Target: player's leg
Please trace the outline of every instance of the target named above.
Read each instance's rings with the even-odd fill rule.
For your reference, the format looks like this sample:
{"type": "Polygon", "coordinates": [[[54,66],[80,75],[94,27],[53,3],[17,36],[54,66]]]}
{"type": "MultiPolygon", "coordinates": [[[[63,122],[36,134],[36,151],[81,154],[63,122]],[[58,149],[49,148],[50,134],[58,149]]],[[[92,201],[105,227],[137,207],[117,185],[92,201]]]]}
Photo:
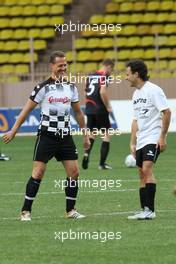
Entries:
{"type": "Polygon", "coordinates": [[[26,188],[25,199],[22,207],[21,220],[23,221],[27,221],[31,220],[31,217],[32,205],[35,198],[39,189],[40,184],[45,172],[47,163],[53,156],[54,151],[55,147],[55,142],[54,140],[47,137],[42,136],[38,136],[36,142],[34,150],[33,161],[33,166],[32,175],[29,179],[27,183],[26,188]]]}
{"type": "Polygon", "coordinates": [[[84,169],[88,169],[89,160],[92,148],[93,148],[94,142],[96,138],[96,137],[92,132],[95,127],[96,129],[96,115],[87,115],[87,128],[90,132],[90,138],[89,136],[90,141],[90,145],[89,149],[85,150],[84,155],[82,161],[82,168],[84,169]]]}

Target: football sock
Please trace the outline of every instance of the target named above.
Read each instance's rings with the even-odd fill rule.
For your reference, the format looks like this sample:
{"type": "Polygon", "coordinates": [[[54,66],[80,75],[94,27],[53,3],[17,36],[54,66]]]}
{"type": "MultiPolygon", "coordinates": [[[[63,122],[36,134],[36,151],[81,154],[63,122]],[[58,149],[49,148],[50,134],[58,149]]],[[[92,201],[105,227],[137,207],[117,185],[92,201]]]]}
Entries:
{"type": "Polygon", "coordinates": [[[22,209],[22,211],[28,211],[32,212],[31,211],[32,204],[35,198],[39,188],[41,180],[39,179],[35,179],[31,177],[30,178],[26,186],[26,192],[25,199],[22,209]]]}
{"type": "Polygon", "coordinates": [[[90,138],[90,145],[89,150],[88,148],[85,152],[85,155],[86,153],[88,157],[90,153],[93,146],[95,140],[92,138],[90,138]]]}
{"type": "Polygon", "coordinates": [[[154,183],[147,183],[146,186],[146,205],[150,210],[154,212],[154,204],[156,189],[156,184],[154,183]]]}
{"type": "Polygon", "coordinates": [[[67,177],[66,182],[65,192],[66,198],[66,212],[68,212],[72,210],[72,208],[73,210],[76,202],[76,199],[78,191],[78,181],[76,180],[72,180],[72,179],[67,177]]]}
{"type": "Polygon", "coordinates": [[[145,187],[141,187],[139,190],[139,194],[141,207],[143,210],[146,205],[146,192],[145,187]]]}
{"type": "Polygon", "coordinates": [[[101,145],[100,154],[100,164],[101,166],[104,165],[108,155],[110,147],[110,142],[103,141],[101,145]]]}

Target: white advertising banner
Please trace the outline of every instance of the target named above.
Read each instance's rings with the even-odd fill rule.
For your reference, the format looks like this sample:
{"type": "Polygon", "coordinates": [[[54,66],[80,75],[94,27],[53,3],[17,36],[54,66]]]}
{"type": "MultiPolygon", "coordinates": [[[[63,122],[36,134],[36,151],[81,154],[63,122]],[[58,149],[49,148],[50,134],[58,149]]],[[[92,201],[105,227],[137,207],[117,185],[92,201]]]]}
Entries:
{"type": "MultiPolygon", "coordinates": [[[[118,128],[121,132],[128,133],[130,132],[131,128],[131,124],[133,117],[133,110],[132,101],[130,100],[112,100],[111,103],[113,110],[114,116],[116,120],[118,128]]],[[[168,99],[169,106],[171,110],[172,114],[170,127],[169,128],[169,132],[175,132],[176,130],[176,99],[168,99]]]]}

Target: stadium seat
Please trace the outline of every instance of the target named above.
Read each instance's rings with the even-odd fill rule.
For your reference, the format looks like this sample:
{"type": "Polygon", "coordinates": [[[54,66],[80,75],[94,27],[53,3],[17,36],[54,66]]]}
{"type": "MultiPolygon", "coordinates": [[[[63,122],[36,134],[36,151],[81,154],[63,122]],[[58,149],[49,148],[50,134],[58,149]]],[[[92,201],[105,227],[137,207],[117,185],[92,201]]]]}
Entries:
{"type": "Polygon", "coordinates": [[[149,11],[156,11],[160,10],[160,2],[158,1],[149,1],[147,4],[147,8],[145,8],[149,11]]]}
{"type": "Polygon", "coordinates": [[[149,23],[156,22],[156,13],[145,13],[143,16],[143,23],[149,23]]]}
{"type": "Polygon", "coordinates": [[[167,45],[172,46],[176,46],[176,36],[169,36],[168,38],[167,45]]]}
{"type": "Polygon", "coordinates": [[[23,39],[28,38],[28,33],[26,29],[16,29],[14,32],[14,37],[13,35],[14,39],[23,39]]]}
{"type": "Polygon", "coordinates": [[[39,6],[43,4],[45,4],[46,0],[33,0],[31,1],[32,5],[39,5],[39,6]]]}
{"type": "Polygon", "coordinates": [[[18,63],[23,62],[23,53],[12,53],[10,56],[9,62],[12,63],[18,63]]]}
{"type": "Polygon", "coordinates": [[[12,65],[3,65],[1,69],[1,73],[3,74],[7,74],[14,73],[14,66],[12,65]]]}
{"type": "Polygon", "coordinates": [[[10,9],[9,7],[5,6],[0,6],[0,17],[5,17],[9,15],[10,9]]]}
{"type": "Polygon", "coordinates": [[[44,29],[41,31],[41,36],[40,37],[44,39],[49,39],[54,37],[55,36],[55,32],[53,28],[51,29],[46,29],[48,28],[44,29]]]}
{"type": "Polygon", "coordinates": [[[5,0],[4,3],[5,6],[13,6],[17,4],[18,0],[5,0]]]}
{"type": "Polygon", "coordinates": [[[141,46],[143,47],[147,46],[145,47],[150,46],[154,46],[154,37],[152,36],[144,36],[143,38],[142,36],[141,42],[141,46]]]}
{"type": "Polygon", "coordinates": [[[169,17],[169,13],[158,13],[156,21],[160,23],[162,23],[167,22],[169,17]]]}
{"type": "Polygon", "coordinates": [[[159,71],[158,77],[161,78],[171,78],[172,76],[172,74],[168,71],[161,71],[160,73],[159,71]]]}
{"type": "Polygon", "coordinates": [[[42,50],[46,49],[46,41],[44,40],[35,40],[34,43],[34,50],[42,50]]]}
{"type": "Polygon", "coordinates": [[[31,6],[25,6],[23,9],[23,13],[21,13],[25,16],[35,16],[37,12],[37,7],[35,6],[29,5],[31,6]]]}
{"type": "Polygon", "coordinates": [[[52,26],[54,26],[56,23],[56,25],[60,25],[64,23],[64,18],[61,16],[53,16],[51,17],[50,18],[49,25],[52,26]]]}
{"type": "Polygon", "coordinates": [[[149,33],[150,31],[150,26],[148,25],[139,25],[137,28],[137,34],[140,35],[145,35],[149,33]]]}
{"type": "Polygon", "coordinates": [[[77,56],[77,60],[80,62],[85,62],[91,60],[91,55],[93,54],[89,51],[82,51],[78,52],[77,56]]]}
{"type": "Polygon", "coordinates": [[[7,83],[12,83],[12,84],[16,83],[20,81],[20,78],[17,76],[12,76],[10,75],[6,77],[5,80],[7,83]]]}
{"type": "Polygon", "coordinates": [[[134,37],[129,37],[127,42],[126,43],[127,48],[128,47],[133,47],[141,45],[140,44],[140,37],[136,37],[138,36],[134,37]]]}
{"type": "Polygon", "coordinates": [[[109,2],[111,3],[107,3],[105,9],[106,13],[117,13],[119,9],[119,4],[117,3],[109,2]]]}
{"type": "Polygon", "coordinates": [[[22,40],[18,42],[18,45],[17,50],[22,51],[29,50],[30,48],[30,44],[29,40],[22,40]]]}
{"type": "Polygon", "coordinates": [[[64,6],[62,5],[53,5],[50,7],[50,11],[49,14],[52,15],[57,15],[65,13],[64,12],[64,6]]]}
{"type": "Polygon", "coordinates": [[[9,13],[8,15],[11,16],[17,16],[15,17],[22,15],[23,13],[23,7],[21,6],[14,6],[10,8],[9,13]]]}
{"type": "Polygon", "coordinates": [[[12,28],[16,28],[23,27],[23,18],[13,18],[9,20],[9,26],[12,28]]]}
{"type": "Polygon", "coordinates": [[[0,54],[0,64],[10,63],[9,62],[10,55],[6,53],[2,54],[4,53],[0,54]]]}
{"type": "Polygon", "coordinates": [[[3,51],[5,44],[5,42],[1,41],[0,42],[0,50],[3,51]]]}
{"type": "Polygon", "coordinates": [[[93,51],[92,54],[91,61],[102,61],[104,58],[104,53],[105,55],[104,51],[100,50],[98,51],[93,51]]]}
{"type": "Polygon", "coordinates": [[[142,49],[135,49],[131,51],[130,54],[130,58],[133,59],[143,59],[144,55],[144,50],[142,49]]]}
{"type": "Polygon", "coordinates": [[[91,30],[83,30],[81,33],[82,36],[85,37],[90,37],[95,36],[95,31],[91,30]]]}
{"type": "Polygon", "coordinates": [[[100,48],[113,48],[114,44],[114,39],[112,38],[102,38],[100,42],[100,48]]]}
{"type": "Polygon", "coordinates": [[[121,3],[120,6],[120,12],[131,12],[129,11],[133,10],[133,3],[131,2],[124,2],[126,3],[121,3]]]}
{"type": "Polygon", "coordinates": [[[158,36],[158,39],[156,40],[158,45],[161,46],[167,46],[168,44],[168,37],[166,36],[158,36]]]}
{"type": "Polygon", "coordinates": [[[4,51],[11,51],[16,50],[18,46],[18,42],[16,41],[6,41],[4,47],[4,51]]]}
{"type": "Polygon", "coordinates": [[[129,22],[135,24],[141,23],[143,20],[143,14],[139,13],[135,13],[137,14],[132,14],[130,17],[130,18],[129,22]]]}
{"type": "Polygon", "coordinates": [[[176,48],[173,48],[171,51],[170,58],[176,58],[176,48]]]}
{"type": "Polygon", "coordinates": [[[23,22],[23,26],[29,28],[34,27],[36,24],[37,18],[35,17],[27,17],[25,18],[24,18],[23,22]]]}
{"type": "Polygon", "coordinates": [[[100,38],[91,38],[87,40],[87,48],[90,48],[91,49],[100,47],[100,38]]]}
{"type": "Polygon", "coordinates": [[[124,26],[122,32],[121,30],[121,34],[126,35],[132,35],[136,33],[137,29],[138,28],[134,25],[126,25],[128,26],[124,26]]]}
{"type": "Polygon", "coordinates": [[[159,70],[164,70],[168,68],[168,61],[166,60],[159,60],[159,62],[156,62],[156,64],[155,68],[159,70]]]}
{"type": "Polygon", "coordinates": [[[48,5],[39,5],[37,9],[37,15],[48,15],[50,10],[50,6],[48,5]]]}
{"type": "Polygon", "coordinates": [[[85,63],[84,66],[84,72],[86,73],[90,73],[96,71],[98,66],[97,67],[97,63],[93,63],[95,62],[91,63],[85,63]]]}
{"type": "Polygon", "coordinates": [[[115,70],[121,71],[125,70],[126,66],[124,61],[117,61],[117,65],[115,66],[115,70]]]}
{"type": "MultiPolygon", "coordinates": [[[[129,50],[121,50],[117,52],[117,58],[120,60],[128,60],[130,57],[131,51],[129,50]]],[[[115,59],[116,55],[116,53],[114,57],[115,59]]]]}
{"type": "Polygon", "coordinates": [[[40,38],[41,36],[41,30],[40,29],[36,29],[34,28],[33,30],[33,28],[29,30],[28,33],[28,38],[40,38]]]}
{"type": "Polygon", "coordinates": [[[168,63],[168,69],[172,71],[176,71],[176,60],[170,60],[168,63]]]}
{"type": "MultiPolygon", "coordinates": [[[[104,57],[107,58],[113,59],[116,58],[119,53],[118,53],[113,50],[109,51],[106,51],[104,57]]],[[[118,58],[119,60],[119,57],[118,58]]]]}
{"type": "Polygon", "coordinates": [[[144,55],[144,59],[155,59],[156,57],[156,53],[155,49],[147,49],[146,51],[145,49],[144,55]]]}
{"type": "Polygon", "coordinates": [[[5,40],[13,38],[13,32],[14,34],[13,30],[9,30],[11,29],[7,30],[4,30],[0,31],[0,39],[5,40]]]}
{"type": "Polygon", "coordinates": [[[165,11],[172,10],[173,6],[174,6],[174,2],[172,1],[161,1],[160,6],[160,10],[165,11]]]}
{"type": "Polygon", "coordinates": [[[49,17],[43,16],[45,17],[39,17],[36,22],[36,26],[39,27],[47,27],[49,25],[50,21],[49,17]]]}
{"type": "Polygon", "coordinates": [[[128,38],[122,37],[117,37],[115,40],[115,45],[118,47],[126,47],[127,46],[128,38]]]}
{"type": "Polygon", "coordinates": [[[152,60],[148,60],[146,61],[145,62],[145,63],[147,66],[149,70],[151,70],[155,69],[155,62],[152,60]]]}
{"type": "Polygon", "coordinates": [[[169,14],[168,21],[171,22],[176,22],[176,16],[175,12],[173,12],[169,14]]]}
{"type": "Polygon", "coordinates": [[[133,9],[136,13],[136,11],[139,12],[144,11],[146,8],[146,4],[143,0],[143,3],[142,1],[138,2],[139,1],[135,2],[134,1],[133,8],[133,9]]]}
{"type": "Polygon", "coordinates": [[[31,4],[31,0],[18,0],[17,3],[19,5],[23,6],[30,5],[31,4]]]}
{"type": "MultiPolygon", "coordinates": [[[[59,3],[65,5],[67,5],[72,4],[73,0],[59,0],[59,3]]],[[[57,2],[58,2],[58,1],[57,0],[57,2]]]]}
{"type": "Polygon", "coordinates": [[[75,42],[75,48],[78,49],[86,48],[87,46],[87,40],[83,38],[78,38],[80,39],[76,39],[75,42]]]}
{"type": "Polygon", "coordinates": [[[7,18],[0,18],[0,28],[4,29],[8,27],[9,23],[9,19],[7,18]]]}
{"type": "Polygon", "coordinates": [[[125,24],[129,22],[130,19],[131,21],[131,17],[127,14],[119,14],[115,17],[117,17],[116,23],[118,23],[125,24]]]}
{"type": "Polygon", "coordinates": [[[117,16],[115,15],[105,15],[104,18],[104,23],[107,24],[115,24],[117,20],[117,16]]]}
{"type": "Polygon", "coordinates": [[[164,27],[164,33],[167,34],[175,34],[176,32],[176,25],[174,24],[166,24],[164,27]]]}
{"type": "Polygon", "coordinates": [[[82,73],[84,68],[84,64],[82,63],[75,63],[77,64],[72,63],[70,66],[70,72],[73,73],[82,73]]]}
{"type": "Polygon", "coordinates": [[[72,62],[73,60],[73,52],[72,51],[68,51],[67,53],[66,51],[66,56],[67,62],[72,62]]]}
{"type": "Polygon", "coordinates": [[[18,64],[20,65],[16,65],[14,69],[15,74],[19,75],[28,74],[29,72],[29,66],[25,64],[18,64]]]}
{"type": "Polygon", "coordinates": [[[23,57],[23,61],[21,62],[26,63],[30,63],[31,61],[31,59],[33,59],[35,63],[36,62],[38,61],[38,57],[37,53],[33,52],[35,53],[33,55],[29,53],[25,53],[23,57]]]}
{"type": "Polygon", "coordinates": [[[91,17],[89,21],[90,24],[100,24],[104,22],[104,16],[102,15],[95,15],[91,16],[91,17]]]}
{"type": "Polygon", "coordinates": [[[150,33],[155,34],[163,34],[164,30],[164,28],[162,24],[154,24],[156,25],[152,25],[150,29],[150,33]]]}

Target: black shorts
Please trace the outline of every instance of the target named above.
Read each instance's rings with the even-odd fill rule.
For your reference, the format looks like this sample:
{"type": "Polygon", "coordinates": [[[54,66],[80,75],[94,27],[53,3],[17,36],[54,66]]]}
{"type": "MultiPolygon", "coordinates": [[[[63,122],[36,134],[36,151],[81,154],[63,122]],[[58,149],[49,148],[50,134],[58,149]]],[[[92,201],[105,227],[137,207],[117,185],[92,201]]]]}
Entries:
{"type": "Polygon", "coordinates": [[[111,127],[109,117],[109,113],[107,112],[108,113],[98,114],[87,114],[87,128],[91,130],[89,131],[93,131],[95,129],[99,129],[97,130],[104,129],[109,129],[111,127]]]}
{"type": "Polygon", "coordinates": [[[155,163],[160,153],[160,149],[158,148],[156,148],[156,144],[149,144],[140,149],[136,151],[136,162],[137,166],[142,168],[143,161],[148,161],[146,160],[153,161],[155,163]]]}
{"type": "Polygon", "coordinates": [[[47,163],[51,158],[55,157],[57,161],[72,160],[76,160],[78,159],[78,155],[77,150],[72,137],[71,135],[67,135],[62,138],[63,137],[59,137],[44,135],[38,135],[35,146],[34,151],[33,160],[36,161],[41,161],[45,163],[47,163]]]}

